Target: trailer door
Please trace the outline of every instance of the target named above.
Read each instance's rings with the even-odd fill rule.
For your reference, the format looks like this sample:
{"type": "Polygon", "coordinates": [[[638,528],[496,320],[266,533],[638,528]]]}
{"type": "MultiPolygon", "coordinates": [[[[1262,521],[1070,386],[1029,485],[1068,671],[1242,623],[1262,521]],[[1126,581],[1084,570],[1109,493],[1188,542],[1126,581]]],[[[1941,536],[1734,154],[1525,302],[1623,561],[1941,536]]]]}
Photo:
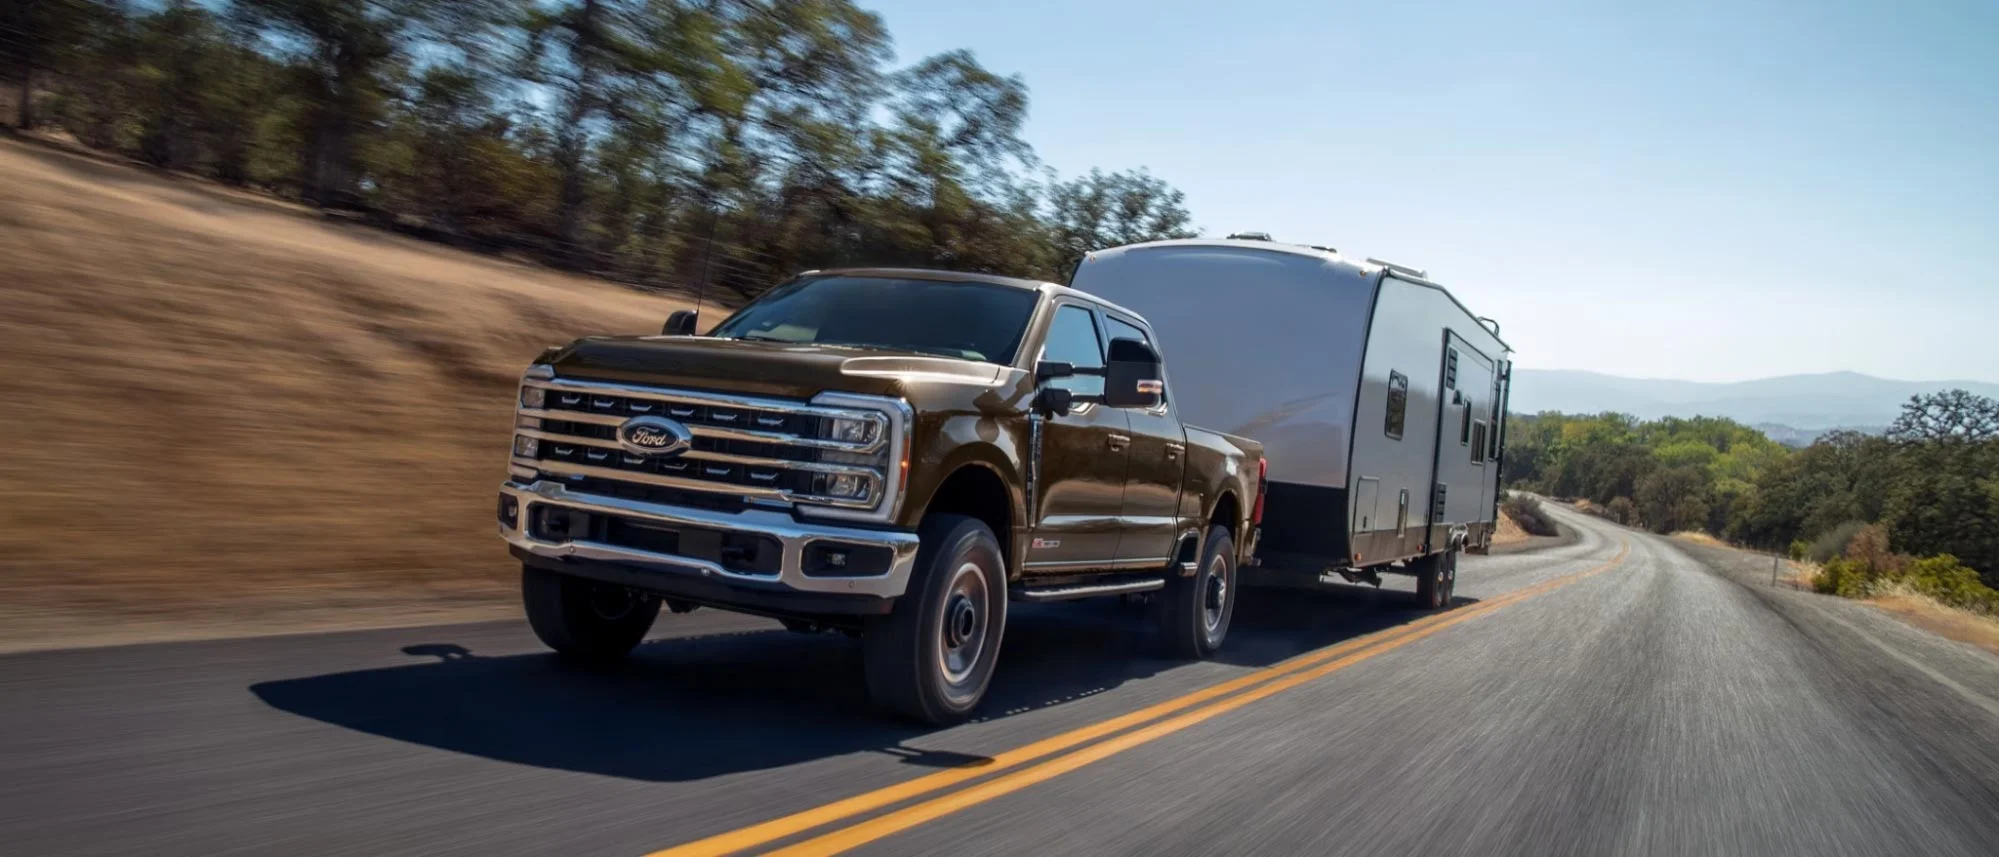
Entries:
{"type": "Polygon", "coordinates": [[[1495,389],[1495,364],[1453,332],[1446,335],[1440,390],[1435,479],[1427,511],[1430,528],[1427,550],[1443,550],[1452,526],[1490,523],[1489,472],[1497,466],[1489,462],[1495,389]]]}

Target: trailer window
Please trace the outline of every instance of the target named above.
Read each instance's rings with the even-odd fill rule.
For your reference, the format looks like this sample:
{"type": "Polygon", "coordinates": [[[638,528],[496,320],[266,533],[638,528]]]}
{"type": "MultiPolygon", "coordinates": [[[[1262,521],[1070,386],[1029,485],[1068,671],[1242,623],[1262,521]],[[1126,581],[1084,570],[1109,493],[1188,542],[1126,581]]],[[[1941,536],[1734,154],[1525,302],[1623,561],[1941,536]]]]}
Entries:
{"type": "Polygon", "coordinates": [[[1457,394],[1456,398],[1460,400],[1461,419],[1460,440],[1461,446],[1472,444],[1474,422],[1472,418],[1473,408],[1473,403],[1457,394]]]}
{"type": "Polygon", "coordinates": [[[1404,433],[1408,392],[1408,377],[1399,372],[1391,371],[1387,391],[1387,403],[1385,421],[1385,434],[1392,439],[1401,440],[1404,433]]]}
{"type": "Polygon", "coordinates": [[[1483,420],[1474,421],[1471,436],[1471,462],[1476,465],[1482,465],[1486,458],[1486,439],[1488,430],[1487,423],[1483,420]]]}

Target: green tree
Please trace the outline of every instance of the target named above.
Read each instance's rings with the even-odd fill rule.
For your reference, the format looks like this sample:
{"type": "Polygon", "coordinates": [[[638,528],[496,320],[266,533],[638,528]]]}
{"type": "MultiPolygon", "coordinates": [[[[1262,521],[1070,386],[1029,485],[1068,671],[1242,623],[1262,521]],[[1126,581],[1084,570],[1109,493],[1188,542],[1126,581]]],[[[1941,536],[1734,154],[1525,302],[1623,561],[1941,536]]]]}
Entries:
{"type": "Polygon", "coordinates": [[[1634,502],[1645,525],[1656,532],[1664,533],[1704,529],[1709,523],[1710,486],[1705,470],[1692,464],[1653,470],[1639,480],[1634,498],[1634,502]]]}
{"type": "Polygon", "coordinates": [[[402,49],[412,23],[429,12],[428,0],[375,0],[365,3],[348,0],[236,0],[236,7],[246,20],[266,34],[268,43],[277,45],[291,72],[291,86],[305,105],[297,119],[301,124],[300,178],[303,195],[318,206],[357,206],[361,177],[357,162],[358,138],[374,130],[383,118],[403,56],[402,49]]]}
{"type": "Polygon", "coordinates": [[[1980,572],[1988,582],[1999,584],[1999,440],[1974,445],[1955,438],[1906,446],[1897,452],[1903,461],[1881,517],[1899,548],[1917,555],[1952,554],[1980,572]]]}
{"type": "Polygon", "coordinates": [[[39,74],[68,70],[78,50],[86,43],[91,28],[103,24],[108,11],[97,3],[86,0],[11,0],[0,4],[0,72],[13,77],[17,90],[15,127],[26,130],[39,124],[35,108],[35,85],[39,74]]]}
{"type": "Polygon", "coordinates": [[[1962,389],[1953,389],[1932,394],[1912,396],[1887,432],[1889,439],[1910,442],[1960,441],[1974,443],[1999,439],[1999,400],[1976,395],[1962,389]]]}
{"type": "Polygon", "coordinates": [[[1061,257],[1060,267],[1064,274],[1072,273],[1085,255],[1097,249],[1156,240],[1193,237],[1190,214],[1184,206],[1184,194],[1145,170],[1106,173],[1097,168],[1067,183],[1059,182],[1050,187],[1048,203],[1052,238],[1061,257]]]}

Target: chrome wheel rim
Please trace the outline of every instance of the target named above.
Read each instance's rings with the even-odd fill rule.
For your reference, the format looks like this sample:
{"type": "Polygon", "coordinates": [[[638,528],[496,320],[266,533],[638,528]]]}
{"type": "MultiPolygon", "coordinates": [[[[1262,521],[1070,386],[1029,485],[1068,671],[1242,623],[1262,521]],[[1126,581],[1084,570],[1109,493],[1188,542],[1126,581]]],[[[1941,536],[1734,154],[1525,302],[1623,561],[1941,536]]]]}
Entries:
{"type": "Polygon", "coordinates": [[[967,560],[957,567],[945,591],[939,621],[940,647],[939,658],[941,670],[948,684],[959,685],[968,682],[977,669],[986,644],[987,629],[990,622],[989,595],[984,573],[976,563],[967,560]]]}
{"type": "Polygon", "coordinates": [[[1202,583],[1202,616],[1205,632],[1211,641],[1227,621],[1230,595],[1229,567],[1226,558],[1218,555],[1212,561],[1202,583]]]}

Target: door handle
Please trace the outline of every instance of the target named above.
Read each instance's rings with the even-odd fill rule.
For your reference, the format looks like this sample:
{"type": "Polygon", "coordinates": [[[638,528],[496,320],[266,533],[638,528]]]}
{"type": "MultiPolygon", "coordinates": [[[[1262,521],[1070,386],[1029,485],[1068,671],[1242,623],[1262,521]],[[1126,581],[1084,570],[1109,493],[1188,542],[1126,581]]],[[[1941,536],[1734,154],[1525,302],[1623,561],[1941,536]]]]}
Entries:
{"type": "Polygon", "coordinates": [[[1169,459],[1176,459],[1185,448],[1184,444],[1176,443],[1169,443],[1165,445],[1165,457],[1169,459]]]}
{"type": "Polygon", "coordinates": [[[1131,439],[1129,436],[1118,434],[1111,434],[1107,436],[1107,444],[1109,448],[1115,451],[1124,450],[1128,445],[1131,439]]]}

